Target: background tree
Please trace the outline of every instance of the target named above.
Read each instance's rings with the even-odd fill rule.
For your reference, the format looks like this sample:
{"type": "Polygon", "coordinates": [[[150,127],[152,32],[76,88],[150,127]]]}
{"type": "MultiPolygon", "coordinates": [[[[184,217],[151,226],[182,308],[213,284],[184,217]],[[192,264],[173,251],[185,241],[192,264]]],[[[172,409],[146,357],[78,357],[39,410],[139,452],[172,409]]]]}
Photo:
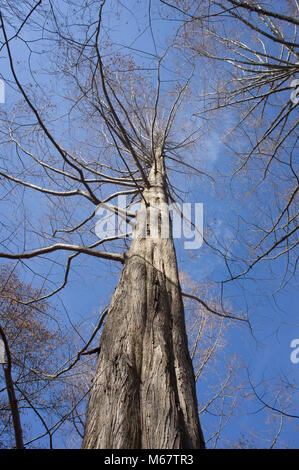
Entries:
{"type": "Polygon", "coordinates": [[[41,295],[40,291],[21,281],[18,275],[18,266],[6,264],[0,268],[0,292],[1,310],[0,315],[1,337],[5,340],[8,351],[5,368],[7,369],[9,360],[11,383],[7,382],[6,375],[1,374],[0,403],[0,448],[40,447],[40,438],[43,446],[55,448],[55,440],[70,438],[70,434],[79,433],[85,411],[85,400],[90,387],[93,358],[90,354],[84,356],[85,349],[79,347],[78,332],[85,334],[84,325],[66,325],[59,318],[59,313],[55,307],[46,301],[34,302],[41,295]],[[7,389],[9,384],[13,390],[16,408],[20,416],[15,425],[14,412],[8,399],[7,389]],[[66,369],[66,365],[77,363],[82,353],[82,361],[71,373],[58,373],[66,369]],[[51,373],[56,372],[57,376],[53,381],[51,373]]]}
{"type": "Polygon", "coordinates": [[[2,372],[1,377],[1,447],[15,447],[14,434],[19,434],[19,442],[16,447],[24,446],[25,439],[30,427],[28,418],[28,414],[35,413],[44,424],[42,414],[55,415],[55,408],[60,407],[49,395],[49,383],[37,377],[33,370],[37,368],[45,368],[55,364],[55,359],[58,360],[58,352],[65,342],[63,337],[48,324],[52,313],[49,304],[41,302],[28,305],[24,305],[27,301],[32,302],[40,293],[28,285],[21,282],[16,275],[16,270],[8,265],[2,265],[0,273],[0,292],[1,310],[0,314],[1,334],[6,343],[7,355],[7,363],[10,368],[10,379],[16,407],[20,412],[22,418],[21,422],[13,425],[14,413],[8,400],[7,392],[8,382],[2,372]]]}

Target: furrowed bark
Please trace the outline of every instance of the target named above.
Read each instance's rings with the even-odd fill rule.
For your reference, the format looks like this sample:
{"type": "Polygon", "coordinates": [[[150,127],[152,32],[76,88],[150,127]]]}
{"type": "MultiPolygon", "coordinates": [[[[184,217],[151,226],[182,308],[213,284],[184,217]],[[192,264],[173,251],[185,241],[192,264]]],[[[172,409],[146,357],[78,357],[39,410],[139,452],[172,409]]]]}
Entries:
{"type": "Polygon", "coordinates": [[[162,238],[161,233],[156,238],[150,235],[144,216],[149,214],[150,208],[155,207],[157,212],[169,218],[165,188],[165,174],[163,158],[159,150],[149,176],[150,188],[144,190],[144,198],[148,205],[142,202],[137,218],[134,238],[126,255],[122,274],[111,301],[100,344],[99,358],[88,405],[83,448],[120,449],[179,449],[204,448],[204,441],[199,421],[193,369],[189,353],[184,318],[184,310],[178,276],[176,256],[172,237],[162,238]]]}

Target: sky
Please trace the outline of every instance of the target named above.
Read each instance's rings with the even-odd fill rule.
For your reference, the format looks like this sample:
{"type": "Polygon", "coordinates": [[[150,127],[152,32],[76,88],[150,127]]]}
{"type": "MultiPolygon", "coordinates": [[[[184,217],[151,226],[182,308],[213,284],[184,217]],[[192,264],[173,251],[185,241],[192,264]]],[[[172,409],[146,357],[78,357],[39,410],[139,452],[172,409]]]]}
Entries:
{"type": "MultiPolygon", "coordinates": [[[[235,357],[240,369],[235,380],[240,383],[240,390],[251,393],[247,374],[265,401],[275,407],[279,404],[275,385],[264,392],[263,383],[268,382],[274,384],[279,378],[294,383],[297,388],[292,397],[293,405],[286,410],[291,414],[299,414],[298,374],[299,364],[291,363],[291,341],[299,337],[298,301],[295,284],[290,285],[286,291],[274,297],[270,295],[276,283],[261,281],[269,276],[268,267],[261,262],[254,270],[254,275],[244,281],[226,284],[227,301],[234,312],[247,308],[253,330],[232,321],[224,334],[224,346],[219,349],[211,366],[206,370],[198,384],[199,402],[212,396],[213,389],[223,378],[231,359],[235,357]]],[[[63,313],[68,312],[73,322],[84,324],[86,338],[96,324],[100,310],[109,302],[120,273],[120,267],[85,256],[80,256],[73,264],[68,284],[53,300],[66,325],[70,325],[63,313]]],[[[223,177],[221,185],[215,185],[207,178],[198,179],[172,172],[172,182],[187,191],[186,201],[193,203],[203,203],[204,229],[210,227],[223,242],[229,244],[240,214],[246,214],[247,220],[256,218],[256,201],[248,199],[240,200],[237,193],[247,187],[249,191],[252,182],[245,179],[236,181],[233,196],[228,185],[228,179],[223,177]]],[[[134,3],[134,10],[126,7],[120,8],[120,16],[104,15],[103,35],[107,29],[115,43],[147,52],[149,57],[157,51],[161,52],[159,45],[173,32],[174,24],[162,22],[152,13],[152,31],[142,26],[149,12],[134,3]]],[[[237,410],[223,430],[218,446],[238,441],[242,432],[256,446],[264,447],[265,441],[261,437],[269,438],[269,429],[279,429],[279,418],[273,418],[268,426],[269,415],[258,400],[249,398],[238,403],[237,410]]],[[[226,119],[218,122],[213,131],[207,136],[203,136],[197,150],[186,157],[191,162],[196,161],[205,171],[225,175],[231,166],[232,156],[222,137],[237,119],[236,115],[231,112],[226,114],[226,119]]],[[[193,281],[199,283],[212,282],[218,292],[222,280],[228,276],[224,261],[213,252],[202,247],[196,250],[184,250],[182,240],[175,240],[179,270],[186,272],[193,281]]],[[[16,245],[20,248],[23,237],[22,219],[24,205],[30,222],[36,225],[41,217],[49,218],[46,197],[28,192],[24,200],[18,205],[19,213],[15,211],[10,197],[1,200],[1,222],[11,224],[20,218],[17,235],[11,242],[11,249],[16,245]]],[[[51,114],[62,114],[64,103],[63,98],[65,87],[58,76],[48,77],[46,72],[48,56],[33,56],[31,58],[33,77],[50,96],[53,107],[51,114]]],[[[28,69],[28,50],[22,42],[13,40],[11,44],[19,75],[24,83],[32,79],[28,69]]],[[[276,446],[298,447],[297,420],[286,420],[276,446]]],[[[10,75],[7,61],[3,53],[0,59],[1,73],[6,84],[6,101],[0,107],[9,113],[16,102],[15,90],[9,86],[10,75]]],[[[41,282],[41,276],[48,276],[49,266],[42,260],[30,262],[30,270],[22,270],[22,277],[38,286],[41,282]]],[[[67,260],[67,255],[56,255],[50,258],[56,261],[51,268],[51,277],[58,286],[63,276],[63,266],[57,264],[67,260]]],[[[72,133],[79,141],[94,133],[94,128],[87,123],[72,129],[72,133]]],[[[211,412],[202,416],[202,423],[206,436],[220,419],[211,412]]],[[[177,125],[194,125],[194,117],[190,118],[190,103],[188,103],[177,125]]],[[[54,439],[55,447],[66,447],[65,436],[58,432],[54,439]]],[[[68,120],[62,118],[56,131],[63,139],[68,120]]],[[[38,233],[27,237],[28,246],[35,246],[39,239],[38,233]]],[[[36,33],[28,28],[23,32],[25,39],[36,39],[36,33]]],[[[233,390],[226,398],[225,405],[228,410],[235,397],[233,390]]],[[[163,77],[173,77],[174,70],[164,68],[162,72],[163,77]]],[[[282,266],[278,263],[273,269],[274,275],[279,277],[282,266]]],[[[199,66],[196,86],[201,87],[201,72],[199,66]]],[[[266,186],[265,193],[271,203],[271,188],[266,186]]],[[[242,248],[236,244],[235,251],[241,255],[242,248]]],[[[73,446],[78,446],[79,440],[74,440],[73,446]]],[[[81,207],[83,215],[88,207],[81,207]]],[[[61,2],[61,9],[65,9],[65,3],[61,2]]],[[[36,431],[40,426],[34,421],[36,431]]],[[[45,444],[46,440],[41,440],[40,445],[45,444]]],[[[119,46],[121,51],[129,50],[119,46]]],[[[144,53],[139,60],[144,61],[144,53]]],[[[165,90],[170,85],[165,82],[165,90]]],[[[55,129],[55,120],[52,125],[55,129]]]]}

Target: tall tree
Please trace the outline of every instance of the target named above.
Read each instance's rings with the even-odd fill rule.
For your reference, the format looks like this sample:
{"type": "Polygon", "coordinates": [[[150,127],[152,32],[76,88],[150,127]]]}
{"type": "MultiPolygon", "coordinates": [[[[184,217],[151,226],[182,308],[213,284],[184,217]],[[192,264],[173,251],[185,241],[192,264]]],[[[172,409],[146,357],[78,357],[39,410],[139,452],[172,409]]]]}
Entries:
{"type": "MultiPolygon", "coordinates": [[[[41,137],[47,150],[41,157],[38,150],[18,134],[18,123],[8,125],[11,142],[22,155],[22,164],[32,163],[43,172],[39,185],[36,180],[36,172],[29,180],[14,174],[11,169],[0,173],[7,183],[31,189],[49,197],[56,197],[63,200],[79,197],[89,202],[88,209],[83,202],[78,213],[86,212],[85,218],[78,223],[74,217],[70,228],[67,221],[62,229],[56,226],[54,236],[59,236],[60,242],[17,253],[1,252],[2,258],[26,260],[65,250],[72,252],[67,261],[64,283],[50,294],[42,295],[39,300],[45,299],[65,286],[73,259],[81,253],[123,263],[123,272],[107,312],[107,318],[101,340],[99,357],[89,401],[83,447],[94,448],[204,448],[204,440],[199,422],[193,369],[189,353],[184,320],[184,311],[175,252],[171,230],[164,231],[171,224],[167,203],[176,197],[167,173],[167,160],[184,165],[180,152],[193,144],[198,129],[194,129],[187,135],[175,130],[177,112],[187,91],[192,74],[192,66],[176,80],[174,87],[166,86],[161,99],[163,61],[170,47],[151,60],[155,64],[156,85],[152,85],[150,76],[145,81],[139,72],[139,68],[129,56],[114,57],[112,63],[104,64],[102,54],[101,33],[103,9],[106,5],[104,0],[99,6],[97,23],[87,24],[85,30],[94,29],[90,37],[82,43],[80,36],[85,32],[77,29],[77,39],[70,35],[66,37],[61,29],[62,21],[52,8],[53,22],[59,39],[67,47],[61,48],[67,64],[61,62],[61,71],[75,82],[78,102],[89,110],[88,120],[98,121],[103,128],[101,145],[105,153],[117,152],[106,162],[86,152],[82,158],[80,150],[68,151],[55,135],[58,129],[52,129],[39,109],[40,105],[22,84],[18,74],[5,18],[1,14],[1,26],[6,50],[13,79],[28,110],[35,119],[34,132],[41,137]],[[121,253],[97,249],[100,245],[124,238],[122,233],[90,242],[83,240],[79,229],[86,229],[99,204],[121,215],[121,209],[109,203],[119,195],[128,195],[141,203],[132,233],[133,241],[128,251],[121,253]],[[109,185],[115,190],[102,197],[101,192],[104,185],[109,185]],[[82,240],[80,245],[65,240],[77,235],[82,240]],[[145,86],[153,91],[146,91],[145,86]]],[[[90,16],[90,7],[83,12],[84,19],[90,16]]],[[[203,174],[200,170],[186,163],[185,166],[203,174]]],[[[34,13],[33,8],[26,17],[27,22],[34,13]]],[[[43,240],[47,239],[47,229],[43,229],[43,240]]],[[[122,211],[129,220],[134,215],[122,211]]],[[[106,41],[106,54],[109,47],[106,41]]],[[[55,227],[53,218],[50,222],[55,227]]]]}
{"type": "Polygon", "coordinates": [[[189,352],[184,320],[184,311],[174,246],[172,237],[162,239],[163,223],[170,217],[166,208],[168,200],[164,159],[164,140],[157,141],[152,149],[152,166],[147,178],[148,186],[143,191],[143,199],[137,217],[134,240],[125,255],[124,266],[121,278],[113,296],[108,312],[108,316],[101,339],[98,364],[89,401],[87,419],[83,444],[84,448],[204,448],[204,441],[199,422],[193,370],[189,352]],[[156,239],[151,232],[150,219],[154,210],[156,218],[161,220],[156,239]],[[116,413],[111,413],[111,409],[117,409],[116,413]]]}
{"type": "MultiPolygon", "coordinates": [[[[265,257],[256,254],[262,243],[269,240],[267,234],[253,254],[247,240],[243,243],[244,230],[240,232],[236,252],[230,249],[237,237],[225,244],[202,229],[179,204],[187,200],[186,178],[196,178],[198,199],[214,180],[204,169],[204,154],[197,152],[207,127],[197,117],[202,109],[205,122],[215,97],[219,110],[224,105],[239,105],[233,99],[250,92],[264,83],[271,88],[273,64],[260,65],[265,74],[256,69],[256,49],[249,49],[253,77],[248,86],[232,75],[232,83],[224,83],[227,76],[231,77],[231,62],[223,52],[229,44],[234,54],[236,68],[244,72],[242,55],[245,47],[241,39],[234,36],[231,16],[221,32],[216,22],[230,12],[237,13],[232,1],[223,8],[218,2],[201,2],[199,16],[193,2],[173,2],[170,11],[169,2],[155,1],[136,2],[134,11],[117,1],[88,2],[55,0],[33,3],[25,0],[22,9],[11,3],[3,9],[0,20],[2,34],[3,78],[15,104],[2,109],[0,178],[3,210],[0,257],[19,261],[38,276],[48,292],[41,291],[35,302],[45,300],[67,288],[77,266],[83,271],[87,254],[94,262],[93,269],[104,277],[113,261],[120,279],[110,302],[105,308],[89,340],[82,339],[84,344],[73,361],[46,376],[52,380],[59,378],[73,367],[86,353],[99,352],[97,366],[90,393],[83,444],[84,448],[203,448],[205,444],[199,420],[194,376],[184,321],[183,297],[198,303],[208,317],[213,315],[222,321],[237,320],[242,325],[250,326],[247,315],[239,305],[237,314],[230,313],[229,303],[223,298],[219,308],[197,293],[183,292],[180,287],[172,224],[175,232],[183,220],[196,240],[204,240],[204,247],[223,260],[230,277],[221,283],[222,289],[231,281],[247,280],[247,273],[265,257]],[[217,82],[216,95],[203,88],[203,78],[217,82]],[[88,350],[98,331],[102,331],[100,347],[88,350]],[[96,217],[107,210],[106,226],[96,223],[96,217]],[[219,52],[224,71],[210,65],[218,62],[219,52]],[[124,34],[123,13],[130,23],[124,34]],[[203,101],[198,100],[198,90],[204,90],[203,101]],[[159,21],[163,21],[163,29],[153,27],[159,21]],[[206,67],[199,71],[198,57],[206,67]],[[14,218],[6,212],[14,207],[14,218]],[[133,204],[141,205],[136,215],[133,204]],[[232,37],[223,35],[229,30],[232,37]],[[176,17],[168,17],[173,10],[176,17]],[[24,66],[23,57],[29,58],[24,66]]],[[[279,60],[274,74],[279,83],[295,69],[289,64],[281,72],[281,66],[289,57],[279,60]]],[[[254,159],[238,149],[234,164],[251,163],[254,159]]],[[[223,385],[210,401],[217,400],[226,383],[226,378],[220,374],[223,385]]],[[[290,225],[279,227],[280,217],[270,236],[277,237],[276,228],[284,230],[290,225]]],[[[226,419],[222,420],[215,434],[215,446],[226,419]]],[[[291,104],[284,118],[291,116],[295,107],[291,104]]],[[[267,128],[262,141],[269,144],[267,128]]],[[[252,125],[249,141],[256,130],[252,125]]],[[[285,142],[281,134],[276,142],[285,142]]],[[[293,240],[291,232],[284,240],[293,240]]],[[[292,160],[287,169],[292,173],[292,160]]],[[[267,161],[263,169],[268,174],[267,161]]],[[[210,406],[208,402],[199,412],[210,406]]]]}

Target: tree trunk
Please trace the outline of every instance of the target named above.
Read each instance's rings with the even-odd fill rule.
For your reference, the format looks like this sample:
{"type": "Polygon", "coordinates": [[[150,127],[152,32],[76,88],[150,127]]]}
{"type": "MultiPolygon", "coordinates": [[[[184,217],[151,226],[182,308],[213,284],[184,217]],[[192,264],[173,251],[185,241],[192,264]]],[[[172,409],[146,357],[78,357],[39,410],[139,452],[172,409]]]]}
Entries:
{"type": "Polygon", "coordinates": [[[156,154],[156,158],[149,175],[150,188],[144,190],[143,196],[147,203],[142,202],[137,215],[135,234],[126,255],[122,275],[112,298],[100,343],[99,359],[89,399],[84,437],[82,447],[104,449],[188,449],[204,448],[204,441],[199,421],[193,369],[189,353],[184,318],[184,310],[178,276],[176,256],[172,237],[161,238],[161,222],[158,236],[149,235],[149,227],[144,218],[154,206],[160,222],[165,215],[169,218],[165,185],[165,173],[163,157],[160,150],[156,154]]]}

